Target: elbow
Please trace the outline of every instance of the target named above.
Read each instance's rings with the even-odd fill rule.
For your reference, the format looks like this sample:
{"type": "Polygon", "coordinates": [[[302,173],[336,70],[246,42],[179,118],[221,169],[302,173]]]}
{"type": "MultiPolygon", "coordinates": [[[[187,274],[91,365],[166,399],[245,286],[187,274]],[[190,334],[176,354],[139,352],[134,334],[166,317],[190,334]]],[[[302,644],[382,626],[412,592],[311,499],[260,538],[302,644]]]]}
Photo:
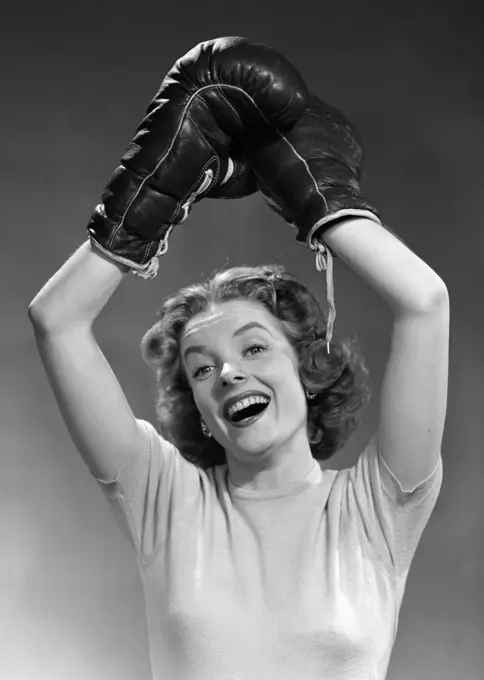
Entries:
{"type": "Polygon", "coordinates": [[[33,327],[37,330],[41,329],[46,330],[54,327],[54,321],[52,313],[48,311],[40,299],[34,297],[34,300],[29,304],[27,312],[28,312],[28,317],[33,327]]]}
{"type": "Polygon", "coordinates": [[[48,328],[50,323],[43,313],[39,309],[36,305],[30,304],[28,308],[28,317],[33,328],[35,333],[37,334],[42,331],[44,331],[48,328]]]}
{"type": "Polygon", "coordinates": [[[435,280],[430,282],[427,286],[422,286],[422,288],[419,292],[418,298],[415,303],[415,310],[419,313],[424,313],[431,312],[436,309],[449,305],[449,292],[444,282],[441,278],[436,276],[435,280]]]}
{"type": "Polygon", "coordinates": [[[39,320],[40,315],[39,312],[37,305],[35,305],[33,300],[29,305],[27,311],[29,320],[33,323],[37,323],[39,320]]]}
{"type": "Polygon", "coordinates": [[[45,315],[45,298],[43,302],[40,291],[32,300],[29,304],[27,310],[29,319],[33,323],[40,323],[45,315]]]}
{"type": "Polygon", "coordinates": [[[449,292],[443,280],[439,277],[435,287],[428,295],[428,304],[430,308],[434,308],[435,306],[448,305],[450,304],[449,292]]]}

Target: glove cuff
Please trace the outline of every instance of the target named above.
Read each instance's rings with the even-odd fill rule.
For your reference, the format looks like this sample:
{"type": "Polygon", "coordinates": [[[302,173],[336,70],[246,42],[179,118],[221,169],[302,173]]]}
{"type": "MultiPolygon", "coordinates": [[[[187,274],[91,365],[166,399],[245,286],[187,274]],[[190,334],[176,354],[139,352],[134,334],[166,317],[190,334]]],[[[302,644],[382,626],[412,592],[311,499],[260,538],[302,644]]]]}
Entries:
{"type": "MultiPolygon", "coordinates": [[[[159,262],[158,257],[166,252],[168,245],[168,233],[163,241],[158,244],[153,242],[150,249],[153,253],[153,255],[146,264],[140,264],[133,260],[105,248],[97,241],[93,232],[88,229],[89,237],[92,249],[98,252],[106,258],[112,261],[125,266],[129,268],[131,273],[145,279],[149,279],[154,278],[157,274],[159,266],[159,262]]],[[[145,245],[142,249],[145,250],[145,245]]]]}
{"type": "MultiPolygon", "coordinates": [[[[152,226],[156,217],[156,210],[163,198],[154,191],[150,191],[152,201],[146,201],[147,205],[144,210],[133,210],[134,215],[128,217],[128,213],[132,208],[133,200],[126,202],[121,217],[117,217],[115,207],[111,205],[112,192],[105,191],[105,200],[95,208],[87,227],[91,243],[107,257],[130,268],[134,274],[146,279],[154,278],[158,270],[158,257],[166,253],[168,246],[168,238],[173,228],[186,220],[192,205],[210,186],[213,180],[214,174],[212,169],[206,169],[197,189],[192,191],[187,200],[177,206],[168,224],[163,224],[154,232],[152,226]]],[[[126,182],[126,172],[116,174],[126,182]]],[[[139,193],[138,188],[135,195],[139,193]]]]}

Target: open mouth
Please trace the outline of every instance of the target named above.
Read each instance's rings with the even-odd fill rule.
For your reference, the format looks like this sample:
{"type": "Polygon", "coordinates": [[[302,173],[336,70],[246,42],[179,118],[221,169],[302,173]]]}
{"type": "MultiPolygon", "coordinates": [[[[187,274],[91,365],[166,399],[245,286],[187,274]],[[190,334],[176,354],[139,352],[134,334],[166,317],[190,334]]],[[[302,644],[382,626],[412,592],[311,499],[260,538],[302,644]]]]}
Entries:
{"type": "Polygon", "coordinates": [[[259,401],[255,403],[252,403],[247,406],[238,409],[228,415],[227,420],[233,425],[238,426],[242,426],[250,424],[260,417],[265,412],[270,402],[269,398],[265,401],[259,401]]]}

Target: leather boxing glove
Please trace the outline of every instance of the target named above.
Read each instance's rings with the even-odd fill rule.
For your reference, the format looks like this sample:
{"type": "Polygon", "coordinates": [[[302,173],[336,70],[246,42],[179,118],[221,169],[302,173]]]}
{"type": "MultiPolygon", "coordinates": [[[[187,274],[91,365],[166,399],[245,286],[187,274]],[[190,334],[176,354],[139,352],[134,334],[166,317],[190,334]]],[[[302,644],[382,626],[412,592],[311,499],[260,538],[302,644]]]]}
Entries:
{"type": "Polygon", "coordinates": [[[274,49],[263,44],[238,37],[224,37],[200,43],[175,63],[162,82],[120,164],[114,172],[104,191],[101,204],[96,207],[87,227],[93,246],[110,258],[130,267],[132,272],[146,278],[155,277],[158,267],[158,256],[166,252],[169,235],[173,227],[186,219],[193,203],[205,197],[220,198],[234,198],[250,194],[258,190],[252,171],[246,161],[243,148],[248,139],[264,139],[275,130],[286,133],[305,110],[307,93],[304,81],[296,69],[274,49]]]}
{"type": "Polygon", "coordinates": [[[341,112],[325,103],[310,93],[305,111],[289,132],[275,131],[268,143],[252,145],[247,150],[247,156],[255,172],[259,188],[270,206],[290,224],[298,229],[296,241],[314,249],[313,239],[320,239],[326,230],[338,220],[350,216],[365,216],[380,223],[377,210],[364,195],[360,186],[361,171],[363,160],[363,147],[357,131],[341,112]]]}
{"type": "Polygon", "coordinates": [[[296,238],[297,242],[316,251],[316,266],[319,271],[326,270],[328,298],[327,349],[329,353],[336,312],[334,300],[333,265],[332,252],[323,242],[324,232],[338,220],[353,216],[364,216],[380,223],[378,212],[363,194],[360,185],[361,170],[363,161],[363,148],[357,131],[340,111],[324,103],[316,95],[309,94],[306,110],[291,129],[285,132],[274,130],[266,143],[249,144],[247,155],[256,175],[259,188],[272,209],[298,230],[296,238]]]}

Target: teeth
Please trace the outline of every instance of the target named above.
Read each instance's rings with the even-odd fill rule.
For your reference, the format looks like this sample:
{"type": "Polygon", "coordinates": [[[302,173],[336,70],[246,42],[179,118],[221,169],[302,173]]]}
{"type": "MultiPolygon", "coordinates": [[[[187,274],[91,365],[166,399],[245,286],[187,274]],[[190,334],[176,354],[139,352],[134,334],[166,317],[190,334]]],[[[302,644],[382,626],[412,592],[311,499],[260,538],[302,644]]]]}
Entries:
{"type": "Polygon", "coordinates": [[[253,404],[259,403],[266,404],[270,401],[268,398],[260,396],[252,396],[238,401],[230,406],[228,410],[228,416],[231,417],[238,411],[247,407],[253,404]]]}

